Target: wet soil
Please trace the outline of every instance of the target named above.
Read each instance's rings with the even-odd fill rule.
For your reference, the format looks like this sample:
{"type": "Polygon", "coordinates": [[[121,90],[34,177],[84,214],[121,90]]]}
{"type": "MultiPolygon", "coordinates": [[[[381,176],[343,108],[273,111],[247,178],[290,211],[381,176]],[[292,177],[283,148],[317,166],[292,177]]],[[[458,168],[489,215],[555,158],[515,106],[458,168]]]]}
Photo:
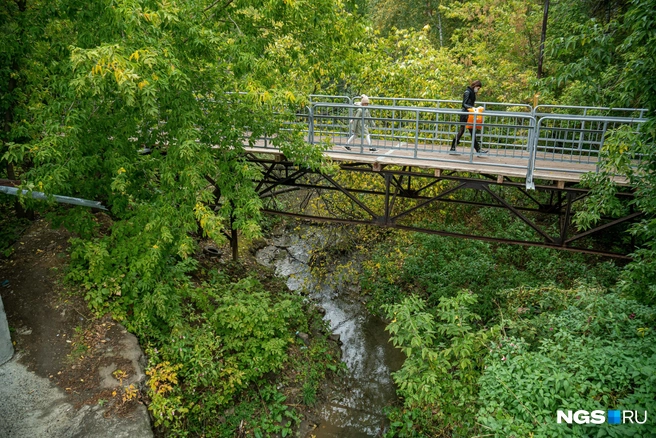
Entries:
{"type": "Polygon", "coordinates": [[[66,401],[77,409],[84,405],[98,405],[104,408],[103,416],[108,417],[114,415],[129,416],[137,409],[143,409],[140,390],[126,400],[124,387],[143,379],[143,373],[134,366],[134,362],[116,353],[126,349],[126,342],[134,344],[136,340],[130,340],[127,331],[108,317],[96,318],[89,311],[83,297],[83,292],[63,284],[64,271],[69,260],[68,253],[70,234],[63,229],[52,229],[45,220],[41,219],[32,223],[13,246],[13,254],[0,260],[0,284],[5,284],[0,290],[5,309],[18,362],[38,376],[45,378],[66,392],[66,401]]]}

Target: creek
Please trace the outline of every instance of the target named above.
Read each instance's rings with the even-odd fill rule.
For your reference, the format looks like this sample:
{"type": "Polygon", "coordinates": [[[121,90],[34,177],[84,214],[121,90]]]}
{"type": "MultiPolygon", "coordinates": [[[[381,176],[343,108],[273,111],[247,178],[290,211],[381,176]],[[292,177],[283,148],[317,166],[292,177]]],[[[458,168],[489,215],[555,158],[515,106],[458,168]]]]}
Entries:
{"type": "MultiPolygon", "coordinates": [[[[310,432],[317,438],[359,438],[381,436],[387,425],[384,409],[397,401],[394,383],[390,374],[402,366],[405,357],[389,340],[384,321],[368,313],[352,284],[338,271],[329,272],[322,280],[314,276],[309,266],[312,250],[335,244],[342,236],[332,228],[325,228],[318,226],[303,225],[292,230],[288,228],[283,233],[273,237],[270,245],[258,251],[256,257],[259,263],[275,268],[277,275],[287,279],[287,286],[292,290],[306,289],[312,302],[324,309],[326,318],[333,334],[338,334],[342,343],[342,360],[348,369],[344,387],[330,395],[327,401],[317,406],[318,418],[316,428],[310,432]]],[[[354,254],[341,255],[340,264],[351,264],[351,271],[359,272],[359,265],[354,254]]]]}

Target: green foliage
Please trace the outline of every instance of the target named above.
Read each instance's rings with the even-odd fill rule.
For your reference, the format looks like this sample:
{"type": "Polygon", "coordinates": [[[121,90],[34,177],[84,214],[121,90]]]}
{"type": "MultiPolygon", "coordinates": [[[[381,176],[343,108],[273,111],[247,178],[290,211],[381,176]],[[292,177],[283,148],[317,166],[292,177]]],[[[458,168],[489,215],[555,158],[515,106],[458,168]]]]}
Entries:
{"type": "Polygon", "coordinates": [[[530,67],[521,64],[519,60],[508,61],[492,48],[494,43],[480,43],[480,47],[471,45],[470,40],[459,42],[452,48],[435,48],[430,35],[430,26],[418,30],[395,30],[385,37],[377,37],[375,31],[370,31],[367,38],[360,43],[359,68],[345,78],[346,84],[343,92],[354,94],[364,93],[371,96],[402,97],[451,100],[461,100],[465,88],[475,77],[485,83],[478,100],[493,101],[520,102],[529,100],[532,95],[529,85],[529,79],[533,74],[530,67]]]}
{"type": "Polygon", "coordinates": [[[395,2],[390,0],[375,0],[370,2],[371,15],[376,31],[380,30],[384,36],[370,44],[370,53],[363,53],[363,83],[353,87],[370,95],[418,97],[459,100],[466,85],[474,79],[481,79],[484,84],[482,100],[511,102],[528,101],[531,97],[529,87],[537,62],[542,11],[542,3],[534,1],[484,1],[472,0],[464,2],[445,0],[395,2]],[[368,70],[377,72],[369,75],[368,70]]]}
{"type": "Polygon", "coordinates": [[[653,125],[653,120],[645,123],[641,134],[622,129],[609,133],[600,154],[599,172],[586,174],[581,182],[592,189],[591,195],[586,198],[583,209],[576,213],[574,220],[580,229],[587,229],[599,222],[602,216],[616,217],[627,214],[632,209],[644,212],[640,221],[632,226],[629,231],[636,239],[639,246],[633,253],[634,260],[625,268],[620,277],[621,290],[643,303],[652,305],[656,304],[656,221],[654,217],[656,213],[656,192],[652,168],[656,159],[654,152],[654,133],[649,131],[653,125]],[[621,201],[616,194],[624,189],[618,186],[612,178],[616,175],[625,175],[635,189],[633,198],[627,201],[621,201]]]}
{"type": "Polygon", "coordinates": [[[573,289],[546,287],[509,289],[500,294],[504,304],[499,308],[498,325],[475,329],[477,317],[468,309],[477,301],[474,295],[463,291],[453,299],[442,298],[434,315],[424,302],[414,297],[406,298],[399,304],[385,306],[387,317],[393,318],[388,327],[394,343],[409,355],[402,369],[393,376],[404,399],[404,408],[391,411],[391,436],[472,436],[478,434],[497,436],[651,436],[653,418],[644,425],[560,425],[556,423],[556,410],[594,410],[625,409],[652,412],[656,407],[653,396],[656,386],[654,365],[656,357],[654,324],[656,320],[655,309],[594,287],[579,285],[573,289]]]}
{"type": "MultiPolygon", "coordinates": [[[[373,251],[370,262],[365,262],[361,283],[364,291],[372,295],[368,305],[375,313],[383,303],[398,302],[407,294],[417,294],[426,299],[431,306],[436,306],[442,297],[455,297],[460,289],[471,289],[481,298],[473,308],[486,322],[496,317],[500,290],[524,285],[557,284],[570,287],[576,278],[583,278],[609,286],[615,284],[619,269],[610,261],[595,260],[583,255],[536,247],[524,247],[513,245],[493,245],[482,241],[458,239],[417,233],[410,236],[407,244],[400,238],[382,245],[373,251]]],[[[446,215],[448,223],[442,225],[449,231],[468,233],[467,227],[459,221],[469,220],[469,227],[485,224],[486,233],[511,238],[529,239],[533,237],[533,230],[521,221],[509,222],[504,212],[497,209],[481,209],[478,217],[458,218],[453,211],[446,215]]]]}
{"type": "Polygon", "coordinates": [[[300,422],[300,418],[295,412],[283,403],[287,398],[274,388],[268,388],[260,394],[263,402],[268,402],[270,407],[260,420],[259,424],[254,430],[254,436],[257,438],[278,434],[282,437],[292,436],[293,430],[293,426],[300,422]]]}
{"type": "Polygon", "coordinates": [[[619,215],[634,207],[645,214],[631,230],[639,245],[633,255],[634,261],[628,265],[622,274],[620,284],[623,292],[648,304],[656,304],[656,223],[654,218],[656,213],[654,170],[656,159],[654,144],[656,133],[654,117],[656,86],[650,79],[656,71],[656,48],[653,31],[656,21],[656,3],[652,0],[636,0],[629,2],[608,2],[608,8],[604,11],[594,8],[594,2],[559,2],[554,9],[551,22],[558,29],[547,44],[552,74],[542,84],[561,98],[562,103],[585,104],[603,104],[617,107],[628,106],[648,108],[647,119],[639,135],[621,130],[610,133],[601,151],[599,172],[587,176],[583,182],[594,190],[585,203],[586,209],[577,213],[575,219],[580,228],[585,229],[597,223],[602,215],[619,215]],[[626,176],[634,189],[635,199],[629,203],[620,203],[615,195],[619,189],[611,178],[617,174],[626,176]]]}
{"type": "MultiPolygon", "coordinates": [[[[190,287],[178,289],[181,310],[178,316],[172,311],[163,322],[169,329],[159,331],[161,338],[146,337],[149,359],[149,394],[151,401],[149,408],[153,414],[156,426],[163,426],[167,432],[177,435],[195,435],[205,433],[214,436],[232,436],[238,427],[252,429],[255,435],[267,436],[277,433],[288,436],[300,420],[296,411],[285,402],[286,396],[276,389],[277,379],[272,378],[285,366],[297,372],[300,380],[307,379],[306,383],[294,382],[316,396],[316,387],[334,361],[327,353],[325,341],[315,340],[309,348],[298,350],[298,342],[293,335],[295,330],[308,330],[309,319],[299,296],[266,292],[257,280],[248,277],[232,284],[224,275],[216,275],[210,282],[194,288],[190,287]],[[286,364],[291,353],[307,356],[296,363],[286,364]],[[218,421],[218,415],[227,411],[225,421],[218,421]],[[245,425],[239,425],[244,418],[249,419],[245,425]],[[247,414],[235,421],[235,416],[247,414]]],[[[137,327],[140,333],[156,333],[155,331],[137,327]]],[[[315,403],[307,397],[306,402],[315,403]]]]}
{"type": "Polygon", "coordinates": [[[653,44],[653,28],[656,23],[656,3],[652,0],[636,0],[628,2],[616,1],[603,2],[606,8],[598,8],[600,2],[583,2],[573,1],[555,2],[550,10],[549,25],[549,36],[546,46],[546,63],[549,74],[540,84],[557,95],[562,104],[589,105],[600,105],[620,107],[653,107],[653,97],[656,93],[655,85],[644,79],[653,75],[656,53],[653,44]]]}
{"type": "MultiPolygon", "coordinates": [[[[476,383],[482,371],[483,352],[487,350],[487,345],[497,334],[498,328],[475,330],[473,326],[480,318],[469,310],[469,306],[476,302],[476,296],[464,290],[454,298],[441,298],[436,310],[438,321],[426,309],[425,303],[416,297],[408,297],[398,304],[383,306],[387,317],[393,319],[386,329],[390,332],[392,342],[404,352],[407,357],[402,369],[393,374],[400,396],[404,398],[404,407],[411,411],[417,407],[433,413],[433,424],[438,426],[434,433],[439,429],[459,431],[469,429],[474,425],[467,420],[473,418],[473,409],[477,393],[476,383]]],[[[390,433],[409,437],[414,426],[406,420],[392,422],[390,433]]]]}
{"type": "MultiPolygon", "coordinates": [[[[286,129],[303,95],[315,89],[317,83],[338,75],[349,64],[349,56],[342,56],[361,27],[354,25],[352,16],[344,12],[342,4],[329,1],[297,1],[265,3],[192,1],[184,2],[154,2],[147,0],[99,1],[91,7],[77,0],[54,2],[9,1],[2,13],[2,59],[0,63],[1,109],[5,117],[1,133],[0,160],[14,170],[24,189],[99,200],[110,209],[114,225],[111,235],[86,242],[86,255],[76,249],[76,256],[93,262],[94,272],[82,275],[88,287],[104,289],[103,293],[90,296],[96,309],[112,294],[101,284],[117,283],[128,298],[122,304],[135,299],[139,291],[158,289],[161,298],[172,294],[194,263],[188,259],[195,249],[194,235],[206,235],[221,244],[224,230],[234,228],[248,238],[260,235],[261,204],[253,183],[260,171],[244,160],[243,149],[265,133],[292,159],[314,169],[322,166],[321,150],[306,145],[300,133],[286,129]],[[153,150],[151,155],[138,155],[142,147],[153,150]]],[[[82,209],[60,210],[52,217],[87,238],[93,233],[88,216],[82,209]]],[[[29,197],[22,201],[36,205],[29,197]]]]}
{"type": "Polygon", "coordinates": [[[375,28],[380,30],[385,35],[394,29],[428,29],[430,39],[435,46],[441,47],[449,45],[451,34],[460,22],[446,18],[444,11],[445,6],[453,2],[441,0],[418,1],[412,0],[401,3],[390,0],[371,0],[370,5],[370,14],[375,28]]]}
{"type": "Polygon", "coordinates": [[[531,432],[537,436],[650,436],[654,424],[614,426],[607,423],[600,425],[558,425],[555,421],[556,410],[580,409],[589,410],[627,409],[652,412],[656,407],[653,397],[656,386],[654,363],[656,355],[653,326],[656,316],[653,309],[594,288],[581,286],[571,290],[551,288],[522,288],[505,292],[509,307],[505,311],[508,336],[491,345],[486,369],[480,380],[480,407],[477,417],[482,425],[501,435],[528,436],[531,432]]]}

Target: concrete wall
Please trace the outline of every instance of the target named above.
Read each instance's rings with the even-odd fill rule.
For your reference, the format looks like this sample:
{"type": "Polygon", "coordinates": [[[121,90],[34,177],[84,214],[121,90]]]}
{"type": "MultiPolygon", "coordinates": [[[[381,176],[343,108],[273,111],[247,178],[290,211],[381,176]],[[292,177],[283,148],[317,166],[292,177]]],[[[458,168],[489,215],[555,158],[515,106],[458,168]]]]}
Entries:
{"type": "Polygon", "coordinates": [[[13,355],[14,351],[9,330],[8,324],[1,297],[0,298],[0,366],[9,360],[10,360],[13,355]]]}

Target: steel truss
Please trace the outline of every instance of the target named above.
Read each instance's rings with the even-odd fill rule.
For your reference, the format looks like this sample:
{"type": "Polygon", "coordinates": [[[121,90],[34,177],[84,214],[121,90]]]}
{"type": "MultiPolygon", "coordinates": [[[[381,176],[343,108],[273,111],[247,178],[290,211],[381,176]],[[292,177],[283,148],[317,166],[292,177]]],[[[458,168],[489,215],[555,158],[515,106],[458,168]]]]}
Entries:
{"type": "MultiPolygon", "coordinates": [[[[380,189],[355,188],[338,181],[335,177],[295,165],[279,155],[276,160],[266,159],[250,154],[248,159],[262,168],[262,177],[257,183],[256,190],[267,206],[263,209],[265,213],[321,222],[361,225],[372,225],[402,230],[501,243],[543,247],[624,259],[631,259],[625,254],[574,246],[583,238],[598,234],[612,227],[629,222],[640,216],[641,212],[634,212],[620,218],[602,218],[604,223],[584,232],[573,233],[572,220],[575,204],[588,196],[589,190],[580,188],[536,184],[536,192],[529,193],[525,188],[525,182],[506,177],[487,175],[473,175],[456,171],[427,173],[411,167],[395,167],[374,166],[366,163],[341,163],[340,172],[375,175],[383,180],[380,189]],[[542,241],[520,240],[452,232],[427,228],[406,223],[413,213],[432,206],[439,202],[505,209],[532,228],[542,241]],[[331,211],[326,215],[317,215],[307,211],[310,200],[320,198],[321,192],[339,192],[350,201],[349,211],[331,211]],[[476,190],[475,200],[460,199],[455,195],[466,189],[476,190]],[[288,193],[299,192],[298,205],[290,207],[288,193]],[[383,197],[382,208],[367,204],[376,197],[383,197]],[[556,236],[551,231],[555,225],[554,219],[558,221],[556,236]],[[510,201],[505,195],[509,191],[515,192],[510,201]],[[413,200],[413,205],[408,205],[400,200],[413,200]],[[428,189],[440,192],[428,194],[428,189]],[[548,193],[548,196],[539,196],[540,192],[548,193]],[[540,197],[549,199],[541,202],[540,197]]],[[[632,193],[619,193],[619,197],[632,198],[632,193]]]]}

